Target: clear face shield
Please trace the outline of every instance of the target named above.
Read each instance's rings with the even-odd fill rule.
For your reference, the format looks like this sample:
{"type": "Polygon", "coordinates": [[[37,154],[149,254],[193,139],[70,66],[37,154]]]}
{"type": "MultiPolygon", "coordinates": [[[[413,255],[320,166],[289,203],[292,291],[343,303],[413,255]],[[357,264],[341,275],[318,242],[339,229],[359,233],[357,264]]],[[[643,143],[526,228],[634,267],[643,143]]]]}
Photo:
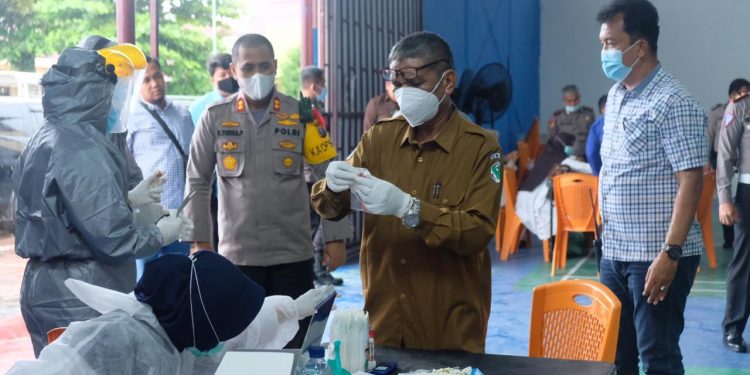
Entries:
{"type": "Polygon", "coordinates": [[[139,89],[141,85],[145,74],[146,62],[146,58],[142,51],[132,44],[121,44],[119,45],[99,50],[100,54],[105,57],[107,63],[114,66],[118,81],[113,92],[111,109],[108,116],[107,129],[107,134],[114,133],[124,133],[127,129],[127,123],[129,115],[133,110],[134,106],[138,101],[139,89]]]}

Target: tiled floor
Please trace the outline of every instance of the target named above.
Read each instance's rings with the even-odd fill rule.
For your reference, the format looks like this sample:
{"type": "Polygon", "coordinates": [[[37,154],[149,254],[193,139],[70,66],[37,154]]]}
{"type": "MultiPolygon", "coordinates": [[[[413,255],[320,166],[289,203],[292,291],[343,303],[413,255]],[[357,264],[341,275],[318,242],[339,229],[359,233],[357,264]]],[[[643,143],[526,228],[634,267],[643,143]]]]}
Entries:
{"type": "MultiPolygon", "coordinates": [[[[528,351],[529,320],[531,301],[531,292],[534,286],[563,278],[596,278],[595,259],[586,257],[568,259],[567,269],[554,278],[549,276],[549,265],[543,262],[540,242],[534,241],[530,249],[521,249],[506,262],[500,262],[493,249],[492,279],[492,304],[486,348],[489,353],[516,355],[526,355],[528,351]]],[[[721,321],[724,310],[725,287],[724,278],[726,265],[731,257],[731,250],[722,249],[719,242],[716,247],[718,265],[717,269],[710,269],[704,257],[686,308],[686,327],[681,339],[681,345],[687,374],[696,375],[750,375],[750,354],[731,353],[724,349],[721,342],[721,321]]],[[[333,273],[345,279],[345,285],[337,289],[340,295],[336,303],[338,308],[350,308],[361,309],[363,305],[358,265],[351,264],[333,273]]],[[[721,230],[717,223],[713,233],[720,235],[721,230]]]]}

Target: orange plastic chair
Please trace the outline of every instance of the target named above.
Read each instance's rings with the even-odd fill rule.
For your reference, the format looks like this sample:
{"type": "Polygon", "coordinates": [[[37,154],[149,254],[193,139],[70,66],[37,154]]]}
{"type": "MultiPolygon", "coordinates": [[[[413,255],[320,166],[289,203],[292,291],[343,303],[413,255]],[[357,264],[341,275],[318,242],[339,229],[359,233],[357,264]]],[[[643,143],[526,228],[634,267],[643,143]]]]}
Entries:
{"type": "Polygon", "coordinates": [[[590,232],[595,233],[595,220],[597,220],[598,204],[598,177],[591,175],[576,173],[567,173],[553,177],[553,183],[554,197],[557,214],[557,228],[553,253],[551,276],[555,276],[556,268],[565,268],[567,258],[568,232],[590,232]]]}
{"type": "Polygon", "coordinates": [[[714,195],[716,190],[716,176],[715,172],[710,172],[703,175],[703,189],[697,206],[696,217],[701,227],[702,235],[705,249],[710,268],[715,269],[717,266],[713,233],[713,218],[712,216],[714,195]]]}
{"type": "Polygon", "coordinates": [[[541,141],[540,128],[540,121],[539,117],[535,117],[531,127],[527,135],[525,140],[529,147],[530,153],[531,158],[535,160],[539,157],[543,148],[543,145],[541,141]]]}
{"type": "Polygon", "coordinates": [[[67,327],[59,327],[51,329],[47,332],[48,344],[51,344],[56,340],[65,332],[66,328],[67,327]]]}
{"type": "Polygon", "coordinates": [[[519,182],[523,182],[525,178],[528,173],[531,162],[532,161],[529,146],[526,142],[522,141],[517,141],[517,147],[519,156],[518,161],[518,171],[517,173],[519,182]]]}
{"type": "MultiPolygon", "coordinates": [[[[506,261],[511,253],[515,253],[519,246],[522,232],[524,227],[520,219],[516,214],[516,210],[515,205],[518,192],[518,184],[514,169],[505,167],[503,170],[503,193],[505,197],[505,207],[501,211],[496,230],[496,248],[500,255],[500,261],[506,261]]],[[[544,258],[545,262],[549,262],[549,246],[544,247],[544,258]]]]}
{"type": "Polygon", "coordinates": [[[541,285],[534,288],[532,301],[529,348],[529,357],[577,360],[599,361],[614,363],[618,336],[621,311],[621,303],[617,298],[605,285],[593,280],[564,280],[541,285]]]}
{"type": "Polygon", "coordinates": [[[503,189],[505,196],[505,204],[501,227],[499,220],[496,235],[496,248],[500,255],[501,261],[507,261],[509,255],[513,249],[518,247],[520,240],[520,235],[523,228],[523,224],[516,214],[515,205],[518,189],[518,184],[515,170],[504,166],[503,173],[503,189]]]}

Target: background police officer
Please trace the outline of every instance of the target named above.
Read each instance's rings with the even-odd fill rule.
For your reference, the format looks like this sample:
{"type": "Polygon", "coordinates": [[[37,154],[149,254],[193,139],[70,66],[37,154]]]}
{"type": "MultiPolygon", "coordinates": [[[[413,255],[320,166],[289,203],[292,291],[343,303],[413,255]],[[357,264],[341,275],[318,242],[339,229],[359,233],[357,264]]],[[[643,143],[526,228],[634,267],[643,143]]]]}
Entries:
{"type": "Polygon", "coordinates": [[[580,93],[576,86],[571,84],[565,86],[562,90],[562,96],[564,108],[556,111],[548,122],[549,130],[548,135],[550,139],[555,136],[558,132],[564,132],[575,136],[573,155],[577,156],[579,160],[585,160],[585,151],[587,139],[591,125],[595,119],[595,115],[592,108],[580,105],[580,93]]]}
{"type": "Polygon", "coordinates": [[[722,224],[735,226],[734,255],[728,266],[726,278],[727,292],[727,300],[724,321],[723,319],[724,344],[729,350],[737,352],[746,352],[747,348],[742,336],[750,314],[750,240],[750,130],[750,103],[750,97],[745,93],[738,96],[727,106],[719,135],[717,166],[717,188],[720,206],[719,213],[722,224]],[[739,182],[734,202],[731,196],[731,183],[735,166],[739,173],[739,182]]]}

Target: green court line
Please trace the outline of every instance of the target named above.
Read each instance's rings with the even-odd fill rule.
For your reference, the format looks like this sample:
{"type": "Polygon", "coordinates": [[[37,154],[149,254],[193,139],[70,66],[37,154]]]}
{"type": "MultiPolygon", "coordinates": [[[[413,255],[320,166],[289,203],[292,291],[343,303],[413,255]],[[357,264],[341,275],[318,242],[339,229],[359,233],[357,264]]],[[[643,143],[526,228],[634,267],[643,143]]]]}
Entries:
{"type": "MultiPolygon", "coordinates": [[[[725,284],[726,266],[731,258],[731,251],[723,250],[718,243],[716,251],[717,261],[718,265],[716,269],[711,269],[708,265],[707,261],[704,256],[701,263],[700,271],[697,275],[691,294],[696,296],[725,297],[725,284]]],[[[550,271],[551,263],[539,262],[534,269],[513,286],[515,291],[530,291],[537,285],[554,281],[562,280],[568,273],[583,258],[577,257],[575,258],[568,258],[566,269],[559,270],[554,278],[550,276],[550,271]]],[[[595,258],[589,257],[585,261],[568,279],[598,279],[596,271],[595,258]]]]}
{"type": "Polygon", "coordinates": [[[689,367],[685,368],[685,375],[750,375],[750,369],[719,368],[699,367],[689,367]]]}

